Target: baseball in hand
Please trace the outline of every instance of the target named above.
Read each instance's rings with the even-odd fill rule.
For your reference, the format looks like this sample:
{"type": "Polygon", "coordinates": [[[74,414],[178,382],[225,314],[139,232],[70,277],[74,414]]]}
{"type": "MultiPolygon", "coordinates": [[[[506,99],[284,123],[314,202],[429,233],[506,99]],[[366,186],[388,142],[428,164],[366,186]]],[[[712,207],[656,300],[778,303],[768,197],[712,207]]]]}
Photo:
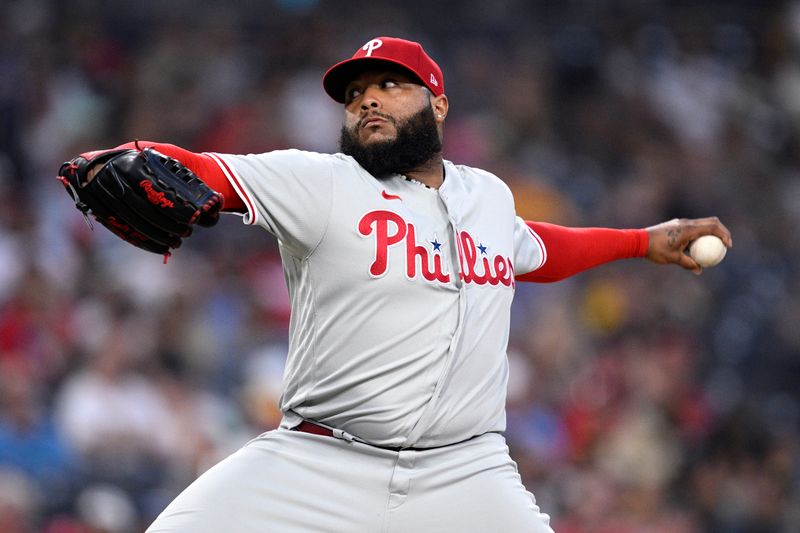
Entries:
{"type": "Polygon", "coordinates": [[[701,267],[710,267],[718,264],[726,255],[727,249],[721,239],[713,235],[706,235],[700,237],[692,242],[688,248],[689,254],[701,267]]]}

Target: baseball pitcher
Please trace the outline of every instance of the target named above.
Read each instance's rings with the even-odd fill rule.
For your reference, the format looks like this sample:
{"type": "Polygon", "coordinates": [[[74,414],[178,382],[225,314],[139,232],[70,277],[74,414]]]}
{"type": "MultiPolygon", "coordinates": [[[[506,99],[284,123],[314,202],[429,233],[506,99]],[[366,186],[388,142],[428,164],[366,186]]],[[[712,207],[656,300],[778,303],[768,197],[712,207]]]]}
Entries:
{"type": "Polygon", "coordinates": [[[353,56],[329,68],[323,79],[324,89],[345,111],[338,154],[324,154],[293,150],[245,155],[194,153],[170,144],[139,142],[81,155],[62,166],[58,176],[80,210],[135,246],[168,257],[197,224],[214,225],[221,211],[241,213],[245,224],[261,227],[277,238],[291,300],[290,343],[280,404],[284,417],[279,428],[261,435],[199,477],[162,512],[148,532],[408,532],[550,532],[549,518],[522,484],[504,439],[510,305],[518,282],[553,282],[612,260],[641,257],[660,264],[674,263],[699,273],[702,268],[684,252],[691,241],[712,233],[731,246],[730,232],[715,218],[670,221],[645,229],[569,228],[518,218],[510,189],[492,173],[443,160],[442,135],[449,108],[442,71],[417,42],[382,36],[362,45],[353,56]]]}

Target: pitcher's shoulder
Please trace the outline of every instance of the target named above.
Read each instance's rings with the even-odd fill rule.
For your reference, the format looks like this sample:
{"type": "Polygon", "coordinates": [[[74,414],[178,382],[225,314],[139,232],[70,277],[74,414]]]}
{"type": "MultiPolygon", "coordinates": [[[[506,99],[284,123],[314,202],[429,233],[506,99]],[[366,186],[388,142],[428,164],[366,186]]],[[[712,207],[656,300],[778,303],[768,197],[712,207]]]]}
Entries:
{"type": "Polygon", "coordinates": [[[462,181],[466,189],[486,193],[491,193],[505,196],[513,201],[513,195],[511,190],[503,180],[492,172],[479,168],[461,164],[455,164],[449,161],[445,161],[446,172],[448,167],[457,174],[457,178],[462,181]]]}

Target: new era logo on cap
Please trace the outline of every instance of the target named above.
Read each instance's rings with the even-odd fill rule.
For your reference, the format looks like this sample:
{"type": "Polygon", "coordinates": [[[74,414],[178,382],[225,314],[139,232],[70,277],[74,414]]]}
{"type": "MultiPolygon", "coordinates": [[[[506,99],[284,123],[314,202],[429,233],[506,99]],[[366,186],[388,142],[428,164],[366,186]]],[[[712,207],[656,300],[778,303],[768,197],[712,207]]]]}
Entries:
{"type": "Polygon", "coordinates": [[[323,85],[327,93],[335,100],[341,103],[345,102],[345,89],[348,83],[365,70],[372,68],[380,67],[381,63],[400,68],[408,72],[431,91],[434,95],[438,96],[444,93],[443,78],[441,70],[434,60],[427,54],[419,43],[402,39],[390,37],[377,37],[368,41],[356,51],[352,57],[336,64],[327,71],[323,78],[323,85]]]}

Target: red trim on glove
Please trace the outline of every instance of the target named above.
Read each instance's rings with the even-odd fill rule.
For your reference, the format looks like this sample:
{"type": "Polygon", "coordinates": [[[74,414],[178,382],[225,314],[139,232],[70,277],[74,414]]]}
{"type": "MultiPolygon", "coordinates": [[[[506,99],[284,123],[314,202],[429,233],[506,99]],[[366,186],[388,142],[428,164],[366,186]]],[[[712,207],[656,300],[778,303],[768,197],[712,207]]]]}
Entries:
{"type": "Polygon", "coordinates": [[[245,211],[244,203],[231,184],[220,167],[211,156],[192,152],[172,144],[160,143],[145,141],[136,141],[121,145],[116,148],[137,149],[151,147],[163,154],[177,160],[189,169],[212,189],[221,194],[224,200],[223,205],[223,211],[230,211],[241,212],[245,211]]]}
{"type": "Polygon", "coordinates": [[[645,257],[650,240],[646,229],[574,228],[565,227],[547,223],[526,221],[527,225],[541,238],[546,249],[546,261],[540,268],[532,272],[515,276],[516,280],[532,282],[555,282],[579,273],[593,267],[619,259],[638,257],[645,257]]]}

